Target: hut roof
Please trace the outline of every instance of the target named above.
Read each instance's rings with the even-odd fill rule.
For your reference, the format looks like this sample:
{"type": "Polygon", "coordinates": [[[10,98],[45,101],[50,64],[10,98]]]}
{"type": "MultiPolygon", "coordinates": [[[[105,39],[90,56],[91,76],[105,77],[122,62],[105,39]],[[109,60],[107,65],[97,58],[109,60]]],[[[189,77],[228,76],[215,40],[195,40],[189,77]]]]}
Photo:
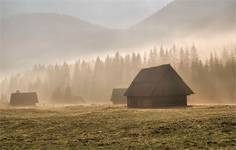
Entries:
{"type": "Polygon", "coordinates": [[[33,105],[39,102],[38,101],[37,93],[35,92],[24,93],[16,92],[17,93],[13,93],[11,94],[10,103],[12,105],[17,105],[22,106],[29,105],[33,105]]]}
{"type": "Polygon", "coordinates": [[[125,91],[126,93],[127,88],[115,88],[114,90],[113,88],[112,94],[111,101],[115,101],[121,99],[126,99],[126,97],[124,95],[125,91]]]}
{"type": "Polygon", "coordinates": [[[125,96],[163,96],[184,95],[188,95],[193,94],[193,92],[178,74],[171,66],[172,65],[166,64],[168,65],[163,65],[156,67],[149,68],[143,69],[140,71],[128,89],[125,94],[125,96]]]}

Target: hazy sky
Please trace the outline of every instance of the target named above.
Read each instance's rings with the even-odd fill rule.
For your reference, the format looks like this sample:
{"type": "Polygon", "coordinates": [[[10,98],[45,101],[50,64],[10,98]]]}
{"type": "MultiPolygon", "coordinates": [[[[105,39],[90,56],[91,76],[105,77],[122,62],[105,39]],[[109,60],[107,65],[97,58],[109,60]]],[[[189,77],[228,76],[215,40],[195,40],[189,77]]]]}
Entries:
{"type": "Polygon", "coordinates": [[[94,23],[104,25],[109,27],[118,28],[125,28],[134,24],[140,21],[158,10],[163,7],[171,1],[174,0],[0,0],[0,13],[1,17],[6,17],[10,15],[25,13],[40,13],[50,12],[57,13],[66,14],[79,17],[84,20],[94,23]]]}

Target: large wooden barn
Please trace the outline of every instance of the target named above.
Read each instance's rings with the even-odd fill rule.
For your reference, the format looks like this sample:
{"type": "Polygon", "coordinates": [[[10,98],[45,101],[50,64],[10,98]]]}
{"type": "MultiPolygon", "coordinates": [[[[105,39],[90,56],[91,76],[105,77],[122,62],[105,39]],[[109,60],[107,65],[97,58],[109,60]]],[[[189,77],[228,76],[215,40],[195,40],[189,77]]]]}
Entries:
{"type": "Polygon", "coordinates": [[[112,103],[116,105],[117,104],[127,104],[127,97],[125,96],[124,95],[127,89],[125,88],[115,88],[114,90],[113,88],[111,99],[112,103]]]}
{"type": "Polygon", "coordinates": [[[177,107],[182,106],[187,106],[187,96],[193,94],[193,92],[183,80],[171,66],[172,65],[166,64],[168,65],[163,65],[156,67],[149,68],[143,69],[140,71],[127,90],[125,94],[126,97],[127,95],[127,106],[130,108],[145,108],[168,107],[173,106],[177,107]]]}
{"type": "Polygon", "coordinates": [[[38,101],[37,93],[33,92],[29,93],[22,93],[18,91],[16,93],[12,93],[11,96],[10,101],[10,105],[15,106],[35,106],[38,101]]]}

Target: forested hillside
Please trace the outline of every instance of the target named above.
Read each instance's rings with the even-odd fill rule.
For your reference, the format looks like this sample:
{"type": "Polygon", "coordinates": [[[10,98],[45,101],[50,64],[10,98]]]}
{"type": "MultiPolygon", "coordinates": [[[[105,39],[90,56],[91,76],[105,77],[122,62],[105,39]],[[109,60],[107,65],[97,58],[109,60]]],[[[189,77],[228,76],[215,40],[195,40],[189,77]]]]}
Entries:
{"type": "Polygon", "coordinates": [[[124,87],[128,87],[141,68],[170,63],[190,86],[196,94],[191,97],[190,103],[235,103],[236,99],[236,49],[225,49],[222,54],[211,53],[205,60],[198,58],[197,49],[194,45],[189,48],[183,48],[174,46],[170,48],[166,48],[162,47],[158,48],[154,48],[147,53],[135,53],[123,55],[118,52],[113,56],[108,56],[104,59],[97,57],[97,59],[93,61],[89,61],[79,60],[75,63],[69,64],[68,63],[53,65],[35,65],[31,71],[8,78],[2,81],[0,85],[0,91],[3,91],[2,96],[3,98],[10,94],[9,91],[14,92],[17,90],[26,91],[34,91],[39,92],[40,100],[46,102],[53,102],[57,103],[57,98],[54,98],[53,95],[62,96],[66,95],[81,96],[86,100],[90,102],[108,102],[113,88],[124,87]]]}

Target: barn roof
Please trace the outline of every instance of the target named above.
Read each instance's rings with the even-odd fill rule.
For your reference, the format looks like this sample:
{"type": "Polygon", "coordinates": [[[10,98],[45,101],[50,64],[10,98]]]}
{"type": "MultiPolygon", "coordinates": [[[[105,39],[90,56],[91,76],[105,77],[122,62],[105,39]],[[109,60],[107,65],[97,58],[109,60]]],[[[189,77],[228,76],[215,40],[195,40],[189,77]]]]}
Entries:
{"type": "Polygon", "coordinates": [[[172,65],[166,64],[168,65],[163,65],[156,67],[142,69],[135,78],[128,89],[125,94],[125,96],[163,96],[184,95],[188,95],[193,94],[193,92],[178,74],[171,66],[172,65]]]}
{"type": "Polygon", "coordinates": [[[124,95],[125,91],[126,93],[127,88],[114,88],[112,92],[111,102],[112,101],[114,101],[125,98],[126,99],[126,97],[124,95]]]}

